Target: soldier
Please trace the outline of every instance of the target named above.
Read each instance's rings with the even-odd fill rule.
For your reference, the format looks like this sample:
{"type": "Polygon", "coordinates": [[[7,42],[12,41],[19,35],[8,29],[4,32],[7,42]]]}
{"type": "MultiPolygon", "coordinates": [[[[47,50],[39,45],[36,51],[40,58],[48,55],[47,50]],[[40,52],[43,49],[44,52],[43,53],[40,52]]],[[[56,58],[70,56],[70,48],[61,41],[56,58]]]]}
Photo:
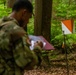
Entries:
{"type": "Polygon", "coordinates": [[[41,48],[39,44],[38,42],[38,44],[36,43],[33,51],[32,52],[29,48],[30,43],[29,40],[28,35],[25,31],[24,29],[25,25],[28,25],[26,24],[30,21],[29,20],[32,16],[33,11],[33,7],[31,3],[27,0],[19,0],[15,2],[12,9],[12,13],[7,17],[3,17],[1,20],[0,25],[0,75],[23,75],[23,71],[26,69],[33,69],[35,65],[37,65],[39,61],[38,62],[38,57],[34,51],[37,51],[40,55],[41,51],[41,48]]]}

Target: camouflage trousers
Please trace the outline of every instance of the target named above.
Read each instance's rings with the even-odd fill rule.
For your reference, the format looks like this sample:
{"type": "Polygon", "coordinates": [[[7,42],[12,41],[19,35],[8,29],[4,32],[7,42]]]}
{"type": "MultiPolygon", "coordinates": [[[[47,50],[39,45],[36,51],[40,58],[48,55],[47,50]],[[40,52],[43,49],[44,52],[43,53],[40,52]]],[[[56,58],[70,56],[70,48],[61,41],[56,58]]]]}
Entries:
{"type": "MultiPolygon", "coordinates": [[[[1,58],[1,55],[0,57],[0,75],[24,75],[22,73],[22,69],[20,68],[15,64],[10,64],[10,61],[6,62],[5,61],[5,60],[1,58]]],[[[13,61],[13,63],[14,63],[14,62],[13,61]]]]}

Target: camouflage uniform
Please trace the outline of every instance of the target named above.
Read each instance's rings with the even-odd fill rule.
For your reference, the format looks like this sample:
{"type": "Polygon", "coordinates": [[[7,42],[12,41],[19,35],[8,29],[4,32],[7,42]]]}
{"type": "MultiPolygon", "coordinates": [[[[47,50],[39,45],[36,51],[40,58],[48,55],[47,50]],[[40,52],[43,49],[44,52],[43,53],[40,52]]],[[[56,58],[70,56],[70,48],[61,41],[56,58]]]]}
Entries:
{"type": "MultiPolygon", "coordinates": [[[[35,53],[29,49],[29,48],[26,41],[28,37],[27,33],[25,31],[22,27],[20,27],[18,23],[15,19],[7,17],[3,17],[5,18],[1,19],[0,24],[0,75],[23,75],[23,73],[22,73],[25,68],[28,69],[29,66],[30,68],[38,63],[38,59],[35,53]]],[[[35,50],[38,49],[37,47],[35,50]]]]}

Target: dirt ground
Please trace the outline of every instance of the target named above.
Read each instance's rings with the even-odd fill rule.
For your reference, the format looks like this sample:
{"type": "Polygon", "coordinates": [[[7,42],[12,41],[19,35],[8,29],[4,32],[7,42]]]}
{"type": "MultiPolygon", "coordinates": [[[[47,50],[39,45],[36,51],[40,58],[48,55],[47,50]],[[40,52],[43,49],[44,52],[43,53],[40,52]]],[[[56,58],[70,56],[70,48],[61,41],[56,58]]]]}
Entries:
{"type": "Polygon", "coordinates": [[[26,71],[25,69],[25,74],[23,75],[76,75],[76,52],[74,52],[67,54],[68,64],[67,63],[66,59],[66,55],[64,54],[52,52],[49,56],[49,58],[50,62],[49,60],[50,64],[49,66],[45,66],[45,65],[41,67],[36,68],[33,70],[26,71]]]}

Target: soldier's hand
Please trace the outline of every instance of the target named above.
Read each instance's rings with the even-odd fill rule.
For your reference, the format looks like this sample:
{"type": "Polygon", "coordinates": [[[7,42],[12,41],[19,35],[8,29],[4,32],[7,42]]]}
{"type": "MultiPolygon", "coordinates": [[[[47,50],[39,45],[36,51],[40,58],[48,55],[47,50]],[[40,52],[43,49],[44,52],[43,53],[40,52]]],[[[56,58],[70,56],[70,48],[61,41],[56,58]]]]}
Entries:
{"type": "Polygon", "coordinates": [[[31,45],[31,41],[28,37],[26,40],[27,45],[30,46],[31,45]]]}
{"type": "Polygon", "coordinates": [[[34,43],[34,51],[37,55],[41,55],[43,46],[43,42],[42,41],[38,41],[34,43]]]}
{"type": "Polygon", "coordinates": [[[40,41],[36,41],[34,44],[34,47],[41,46],[39,47],[43,48],[43,42],[39,40],[40,41]]]}

